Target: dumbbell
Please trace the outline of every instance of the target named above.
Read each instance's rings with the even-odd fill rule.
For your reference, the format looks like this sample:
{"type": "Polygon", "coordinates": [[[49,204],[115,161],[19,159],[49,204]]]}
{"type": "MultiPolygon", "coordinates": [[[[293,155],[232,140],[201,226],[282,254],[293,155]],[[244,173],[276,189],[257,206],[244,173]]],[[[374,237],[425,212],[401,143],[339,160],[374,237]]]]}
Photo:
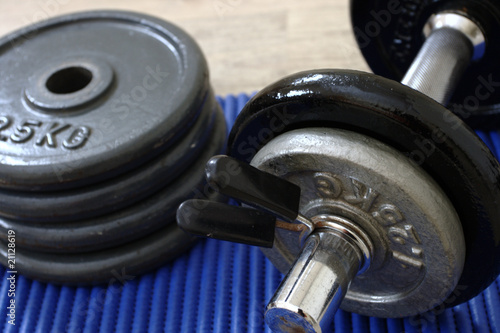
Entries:
{"type": "Polygon", "coordinates": [[[446,85],[449,77],[451,82],[445,101],[449,109],[470,125],[491,129],[497,127],[500,108],[500,94],[494,92],[500,87],[500,65],[498,58],[500,39],[500,10],[497,2],[485,0],[461,0],[413,1],[401,0],[383,1],[375,0],[367,1],[351,0],[351,19],[355,36],[361,51],[370,67],[374,73],[395,80],[399,80],[433,97],[431,86],[418,85],[418,81],[436,86],[446,85]],[[480,27],[484,34],[475,34],[470,31],[465,33],[473,42],[474,49],[470,52],[470,47],[462,45],[463,35],[458,34],[451,29],[442,30],[430,39],[428,35],[433,24],[451,24],[463,32],[474,27],[459,17],[453,17],[452,13],[466,13],[468,18],[480,27]],[[447,13],[429,20],[430,16],[441,13],[447,13]],[[411,76],[414,78],[412,82],[405,80],[411,76]],[[425,71],[435,74],[425,76],[425,71]],[[485,38],[486,43],[482,43],[481,35],[485,38]],[[414,70],[421,71],[420,76],[414,70]],[[415,57],[421,61],[414,61],[415,57]]]}
{"type": "MultiPolygon", "coordinates": [[[[198,235],[260,246],[267,257],[286,276],[268,305],[265,315],[266,322],[273,331],[294,331],[319,332],[330,324],[337,308],[366,315],[381,317],[406,317],[438,308],[454,306],[470,299],[486,288],[500,272],[500,165],[485,145],[463,121],[438,102],[446,103],[473,55],[479,52],[476,61],[481,62],[496,51],[489,43],[489,32],[463,5],[461,10],[428,13],[429,36],[404,79],[409,86],[372,74],[348,70],[316,70],[291,75],[263,89],[244,107],[230,133],[226,156],[216,156],[207,163],[206,178],[213,189],[246,204],[239,207],[199,200],[187,200],[178,209],[177,220],[182,229],[198,235]],[[423,65],[433,59],[435,53],[449,55],[452,59],[440,64],[438,72],[423,65]],[[451,47],[440,40],[449,41],[461,50],[450,53],[451,47]],[[431,98],[411,87],[432,92],[431,98]],[[486,41],[483,56],[479,50],[482,40],[486,41]]],[[[471,1],[471,4],[485,3],[492,7],[491,2],[471,1]]]]}

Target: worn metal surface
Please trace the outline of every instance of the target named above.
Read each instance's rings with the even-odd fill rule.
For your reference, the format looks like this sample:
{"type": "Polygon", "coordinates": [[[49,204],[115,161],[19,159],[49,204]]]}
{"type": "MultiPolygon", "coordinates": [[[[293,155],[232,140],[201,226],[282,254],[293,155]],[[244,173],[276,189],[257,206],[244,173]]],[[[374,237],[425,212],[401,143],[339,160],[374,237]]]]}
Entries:
{"type": "MultiPolygon", "coordinates": [[[[341,306],[345,310],[378,317],[404,317],[424,312],[443,302],[455,288],[461,276],[465,254],[465,243],[460,222],[451,202],[432,178],[398,151],[374,139],[349,131],[324,128],[307,128],[284,133],[271,141],[258,152],[252,160],[252,165],[262,170],[279,176],[300,186],[302,192],[299,212],[310,218],[323,214],[345,217],[365,231],[373,242],[374,252],[370,268],[354,279],[341,306]]],[[[301,248],[295,234],[277,228],[274,248],[262,250],[281,272],[286,273],[299,253],[301,248]]]]}
{"type": "Polygon", "coordinates": [[[0,187],[30,191],[65,189],[90,184],[129,171],[162,152],[177,141],[193,123],[200,112],[208,92],[208,74],[207,65],[198,46],[186,33],[171,24],[155,18],[135,13],[112,11],[100,11],[61,16],[23,29],[6,36],[0,40],[0,66],[2,73],[0,80],[0,187]]]}
{"type": "Polygon", "coordinates": [[[292,129],[314,127],[344,128],[376,139],[396,149],[422,167],[443,190],[451,201],[460,218],[466,242],[466,257],[464,269],[456,290],[444,303],[449,307],[462,303],[474,297],[492,283],[500,272],[500,210],[498,206],[500,199],[500,164],[479,137],[457,117],[438,103],[418,92],[397,82],[371,74],[349,70],[315,70],[291,75],[268,86],[261,91],[244,107],[230,133],[228,144],[228,155],[249,162],[259,149],[273,138],[292,129]]]}

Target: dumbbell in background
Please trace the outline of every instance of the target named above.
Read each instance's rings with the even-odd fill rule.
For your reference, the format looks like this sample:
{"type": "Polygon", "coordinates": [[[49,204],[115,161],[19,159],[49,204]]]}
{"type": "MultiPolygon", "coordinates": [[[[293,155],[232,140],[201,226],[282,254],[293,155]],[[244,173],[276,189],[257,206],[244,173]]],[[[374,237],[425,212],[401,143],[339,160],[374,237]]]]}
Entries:
{"type": "MultiPolygon", "coordinates": [[[[184,229],[200,235],[267,247],[263,252],[286,277],[267,307],[266,322],[275,331],[298,329],[317,332],[328,326],[337,307],[370,316],[395,317],[415,315],[442,305],[451,306],[465,302],[479,293],[495,279],[500,269],[499,225],[500,166],[486,146],[465,123],[444,106],[459,100],[477,88],[470,75],[496,83],[498,50],[495,42],[498,30],[492,28],[500,22],[499,5],[489,1],[438,1],[431,4],[406,1],[387,26],[367,45],[359,38],[363,51],[375,73],[402,80],[402,84],[376,75],[346,70],[317,70],[291,75],[265,88],[247,104],[236,121],[229,138],[228,157],[216,157],[207,164],[207,179],[216,190],[263,211],[195,200],[185,202],[178,211],[178,222],[184,229]],[[417,160],[415,154],[423,151],[424,155],[417,160]],[[240,170],[227,177],[228,170],[240,170]]],[[[355,31],[367,23],[367,13],[378,13],[392,3],[383,1],[351,1],[355,31]]],[[[495,120],[497,95],[491,94],[482,100],[476,114],[465,117],[468,121],[495,120]]]]}

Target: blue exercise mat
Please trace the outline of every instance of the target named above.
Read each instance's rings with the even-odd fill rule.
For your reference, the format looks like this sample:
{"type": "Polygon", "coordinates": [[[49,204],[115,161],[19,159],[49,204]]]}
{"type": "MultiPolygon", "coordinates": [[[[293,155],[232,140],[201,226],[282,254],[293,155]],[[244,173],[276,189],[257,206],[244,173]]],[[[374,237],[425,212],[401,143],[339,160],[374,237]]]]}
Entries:
{"type": "MultiPolygon", "coordinates": [[[[0,314],[4,321],[0,326],[3,332],[120,332],[269,332],[263,320],[265,306],[280,283],[282,276],[263,255],[258,248],[214,240],[203,239],[184,255],[151,273],[140,276],[130,276],[121,271],[107,286],[85,287],[77,288],[40,283],[18,275],[16,285],[16,311],[15,326],[8,324],[8,274],[5,268],[0,268],[1,279],[0,294],[0,314]]],[[[340,311],[336,315],[332,324],[332,332],[475,332],[500,332],[500,277],[484,292],[469,302],[436,314],[428,313],[417,317],[401,319],[385,319],[371,318],[340,311]]],[[[239,95],[218,99],[225,111],[227,123],[232,125],[237,114],[248,100],[248,95],[239,95]]],[[[500,133],[478,133],[498,158],[500,154],[500,133]]]]}

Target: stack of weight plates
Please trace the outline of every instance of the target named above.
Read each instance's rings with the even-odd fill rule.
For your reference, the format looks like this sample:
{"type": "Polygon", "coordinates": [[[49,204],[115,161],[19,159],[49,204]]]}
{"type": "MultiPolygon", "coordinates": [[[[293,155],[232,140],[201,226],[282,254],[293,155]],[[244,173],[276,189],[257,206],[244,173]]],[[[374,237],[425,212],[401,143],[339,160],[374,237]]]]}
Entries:
{"type": "Polygon", "coordinates": [[[178,205],[188,198],[207,196],[204,175],[205,162],[212,156],[219,153],[224,145],[226,131],[224,118],[210,87],[206,62],[198,46],[184,31],[162,20],[134,13],[107,11],[81,13],[55,18],[13,33],[0,40],[0,235],[2,264],[7,265],[6,237],[10,229],[14,231],[16,240],[15,267],[17,272],[42,281],[73,284],[103,283],[123,274],[135,275],[162,264],[188,248],[194,240],[176,227],[175,214],[178,205]]]}

